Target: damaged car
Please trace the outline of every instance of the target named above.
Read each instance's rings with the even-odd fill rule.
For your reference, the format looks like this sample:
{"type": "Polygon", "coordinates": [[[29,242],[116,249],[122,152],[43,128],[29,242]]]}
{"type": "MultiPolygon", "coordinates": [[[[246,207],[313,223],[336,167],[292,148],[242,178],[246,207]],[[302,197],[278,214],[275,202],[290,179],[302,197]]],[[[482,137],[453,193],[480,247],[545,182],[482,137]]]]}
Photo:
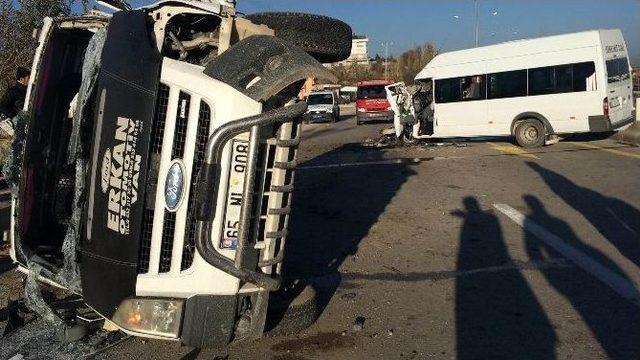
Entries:
{"type": "MultiPolygon", "coordinates": [[[[113,15],[46,18],[41,30],[24,112],[20,114],[13,159],[8,169],[13,183],[11,257],[29,278],[73,292],[108,325],[136,336],[179,341],[193,347],[210,347],[260,337],[264,333],[274,294],[282,287],[282,270],[301,121],[308,107],[301,95],[314,79],[335,83],[336,79],[321,63],[341,61],[350,55],[352,30],[345,22],[322,16],[296,13],[266,13],[238,16],[233,0],[203,2],[170,0],[133,10],[123,5],[113,15]]],[[[292,306],[305,304],[288,301],[292,306]]]]}

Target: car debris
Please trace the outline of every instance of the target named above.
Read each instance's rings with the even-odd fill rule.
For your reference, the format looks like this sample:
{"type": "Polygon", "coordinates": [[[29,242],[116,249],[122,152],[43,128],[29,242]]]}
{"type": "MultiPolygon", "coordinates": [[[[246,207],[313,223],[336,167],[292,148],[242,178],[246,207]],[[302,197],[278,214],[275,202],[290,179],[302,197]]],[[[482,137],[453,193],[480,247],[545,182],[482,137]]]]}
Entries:
{"type": "Polygon", "coordinates": [[[382,129],[378,139],[366,138],[361,144],[366,147],[374,147],[378,148],[412,146],[417,144],[427,146],[428,142],[423,139],[416,138],[414,134],[417,128],[422,129],[429,127],[433,127],[433,103],[430,88],[423,84],[419,84],[409,87],[404,82],[388,83],[382,83],[386,99],[385,103],[390,105],[388,106],[393,118],[393,127],[382,129]]]}
{"type": "Polygon", "coordinates": [[[296,13],[268,13],[239,16],[233,0],[200,1],[164,1],[134,10],[115,0],[107,3],[119,10],[111,16],[93,15],[44,19],[28,88],[26,111],[17,115],[14,153],[4,169],[13,191],[11,257],[26,275],[25,304],[53,329],[59,338],[71,343],[104,325],[123,334],[176,341],[199,348],[262,337],[267,321],[267,312],[274,307],[299,330],[315,320],[315,292],[304,290],[279,295],[282,268],[301,119],[308,106],[304,101],[315,80],[335,83],[335,77],[320,63],[344,60],[351,52],[352,29],[341,21],[322,16],[296,13]],[[42,284],[59,288],[78,301],[63,307],[42,294],[42,284]],[[270,293],[283,304],[290,304],[290,308],[270,302],[270,293]]]}
{"type": "Polygon", "coordinates": [[[359,331],[363,330],[366,319],[366,318],[362,316],[358,316],[355,320],[353,326],[353,330],[355,331],[359,331]]]}

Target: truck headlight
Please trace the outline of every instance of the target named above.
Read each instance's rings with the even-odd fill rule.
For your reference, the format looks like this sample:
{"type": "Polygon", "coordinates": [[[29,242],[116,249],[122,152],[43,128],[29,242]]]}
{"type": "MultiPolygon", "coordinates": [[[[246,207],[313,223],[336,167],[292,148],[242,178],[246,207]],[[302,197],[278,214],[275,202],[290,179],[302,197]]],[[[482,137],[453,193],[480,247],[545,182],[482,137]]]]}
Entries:
{"type": "Polygon", "coordinates": [[[366,112],[368,111],[364,108],[357,108],[357,112],[366,112]]]}
{"type": "Polygon", "coordinates": [[[180,324],[182,316],[183,304],[182,300],[155,299],[149,298],[131,298],[123,301],[118,308],[112,319],[113,322],[125,329],[131,331],[155,336],[177,338],[179,335],[180,324]]]}

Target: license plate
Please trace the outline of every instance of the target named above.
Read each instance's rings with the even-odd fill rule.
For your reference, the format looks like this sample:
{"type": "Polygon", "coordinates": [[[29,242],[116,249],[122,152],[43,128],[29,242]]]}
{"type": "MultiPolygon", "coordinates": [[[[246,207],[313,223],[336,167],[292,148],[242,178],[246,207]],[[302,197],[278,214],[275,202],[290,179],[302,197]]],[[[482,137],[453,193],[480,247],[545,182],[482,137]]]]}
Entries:
{"type": "Polygon", "coordinates": [[[226,209],[223,227],[223,234],[221,242],[221,248],[233,250],[237,248],[240,216],[241,207],[244,201],[243,194],[246,171],[246,167],[248,160],[248,156],[249,142],[240,140],[232,140],[232,155],[231,168],[229,177],[226,204],[226,209]]]}
{"type": "Polygon", "coordinates": [[[610,102],[610,106],[611,108],[618,107],[620,105],[620,101],[619,98],[614,98],[613,99],[612,98],[610,102]]]}

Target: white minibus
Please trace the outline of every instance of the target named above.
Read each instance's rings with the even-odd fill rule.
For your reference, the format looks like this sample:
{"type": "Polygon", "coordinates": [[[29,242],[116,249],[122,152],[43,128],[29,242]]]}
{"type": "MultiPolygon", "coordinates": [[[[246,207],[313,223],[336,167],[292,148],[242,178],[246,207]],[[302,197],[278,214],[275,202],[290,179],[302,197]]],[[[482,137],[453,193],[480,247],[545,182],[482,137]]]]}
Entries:
{"type": "Polygon", "coordinates": [[[422,89],[433,89],[433,102],[428,111],[417,114],[418,120],[412,129],[413,138],[430,138],[489,136],[514,136],[518,144],[524,147],[543,146],[550,136],[584,132],[604,132],[620,128],[633,122],[633,106],[632,83],[626,45],[620,30],[594,30],[583,32],[516,41],[437,55],[416,77],[416,82],[423,84],[422,89]]]}

